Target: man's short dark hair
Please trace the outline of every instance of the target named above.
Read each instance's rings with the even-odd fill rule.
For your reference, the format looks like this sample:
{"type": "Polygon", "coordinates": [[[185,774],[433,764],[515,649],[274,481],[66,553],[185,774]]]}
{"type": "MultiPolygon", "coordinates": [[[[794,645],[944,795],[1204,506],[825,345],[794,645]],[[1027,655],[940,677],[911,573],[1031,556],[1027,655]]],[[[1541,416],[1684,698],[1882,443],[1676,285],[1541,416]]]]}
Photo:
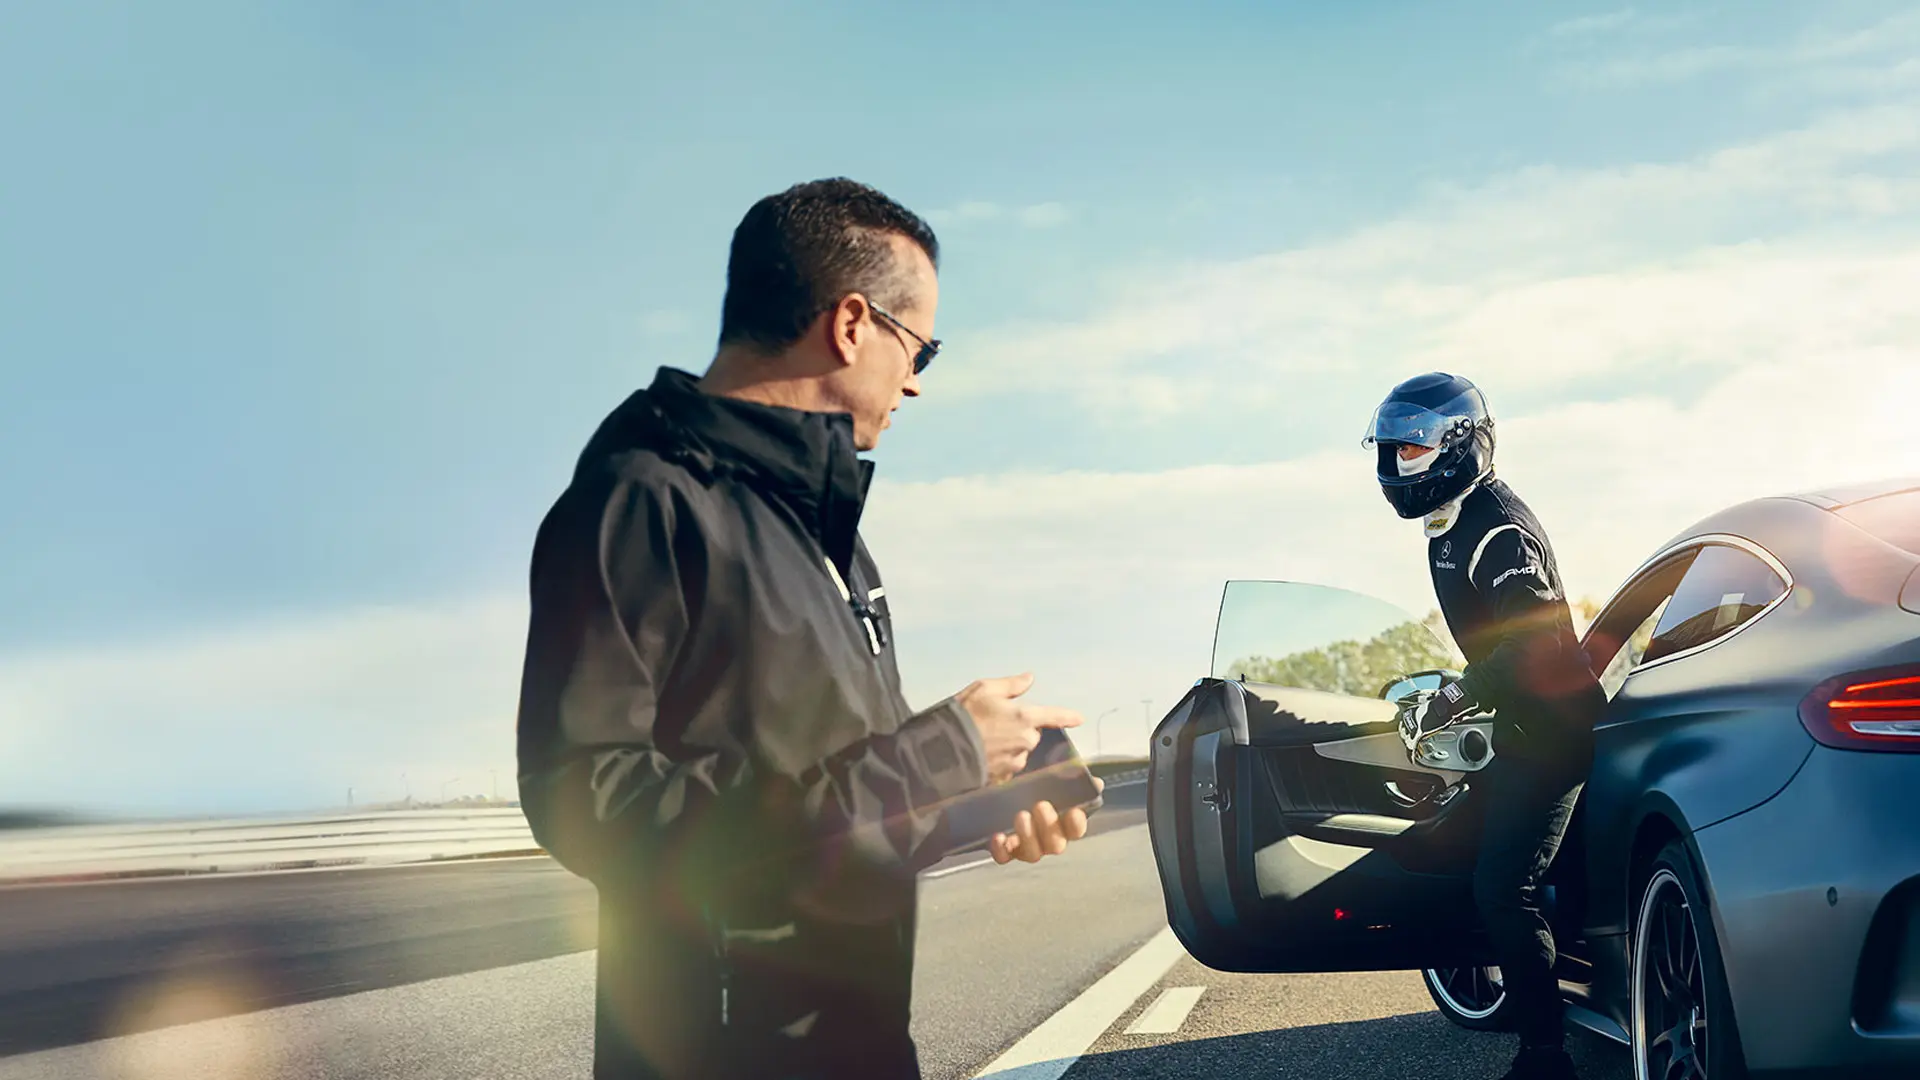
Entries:
{"type": "Polygon", "coordinates": [[[758,201],[749,209],[732,235],[719,344],[748,343],[771,352],[798,341],[815,319],[848,292],[861,292],[883,308],[899,309],[914,299],[914,276],[894,252],[889,236],[897,233],[912,239],[938,268],[938,242],[928,223],[875,189],[842,177],[802,183],[758,201]]]}

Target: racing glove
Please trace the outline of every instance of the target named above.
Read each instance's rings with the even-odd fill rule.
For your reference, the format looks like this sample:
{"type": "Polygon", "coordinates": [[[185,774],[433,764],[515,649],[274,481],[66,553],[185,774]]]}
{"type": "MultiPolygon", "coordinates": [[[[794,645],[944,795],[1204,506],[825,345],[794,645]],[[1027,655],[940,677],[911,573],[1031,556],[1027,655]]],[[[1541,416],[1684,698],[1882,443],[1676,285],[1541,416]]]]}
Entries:
{"type": "Polygon", "coordinates": [[[1416,738],[1452,725],[1465,717],[1484,711],[1482,707],[1468,694],[1460,683],[1456,682],[1447,685],[1418,705],[1413,718],[1413,725],[1416,729],[1416,738]]]}

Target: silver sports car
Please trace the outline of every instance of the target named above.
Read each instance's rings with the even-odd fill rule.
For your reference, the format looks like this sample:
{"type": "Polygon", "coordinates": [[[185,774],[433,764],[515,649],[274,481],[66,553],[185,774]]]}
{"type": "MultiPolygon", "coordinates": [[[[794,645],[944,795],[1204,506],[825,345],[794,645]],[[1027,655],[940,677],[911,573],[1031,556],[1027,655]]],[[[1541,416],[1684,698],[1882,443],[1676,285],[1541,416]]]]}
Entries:
{"type": "MultiPolygon", "coordinates": [[[[1596,733],[1597,761],[1543,895],[1562,947],[1558,972],[1572,1021],[1631,1047],[1639,1078],[1720,1080],[1741,1076],[1920,1077],[1920,479],[1748,501],[1702,520],[1661,547],[1607,600],[1584,639],[1611,704],[1596,733]]],[[[1231,972],[1421,969],[1439,1010],[1467,1028],[1502,1029],[1505,997],[1473,904],[1469,878],[1477,827],[1474,778],[1494,754],[1483,723],[1403,734],[1398,709],[1456,677],[1460,660],[1435,615],[1424,620],[1361,594],[1309,584],[1234,580],[1223,593],[1212,668],[1154,730],[1149,823],[1170,924],[1196,959],[1231,972]]]]}

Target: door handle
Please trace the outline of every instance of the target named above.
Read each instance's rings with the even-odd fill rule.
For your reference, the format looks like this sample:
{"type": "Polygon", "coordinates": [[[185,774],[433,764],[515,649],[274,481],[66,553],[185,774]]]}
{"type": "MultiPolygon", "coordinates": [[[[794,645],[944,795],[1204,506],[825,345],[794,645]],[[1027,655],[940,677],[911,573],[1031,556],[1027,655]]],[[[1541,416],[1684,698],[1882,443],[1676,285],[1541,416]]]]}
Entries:
{"type": "Polygon", "coordinates": [[[1226,813],[1231,807],[1232,802],[1230,791],[1223,787],[1216,787],[1210,784],[1203,784],[1202,788],[1204,792],[1200,797],[1200,801],[1210,806],[1215,812],[1226,813]]]}
{"type": "Polygon", "coordinates": [[[1403,808],[1412,808],[1429,804],[1438,807],[1443,807],[1468,790],[1469,786],[1464,782],[1443,788],[1439,788],[1419,797],[1410,796],[1395,782],[1389,781],[1384,784],[1384,789],[1391,800],[1403,808]]]}
{"type": "Polygon", "coordinates": [[[1390,799],[1403,808],[1411,808],[1419,805],[1431,796],[1413,797],[1405,793],[1395,781],[1389,781],[1384,784],[1384,789],[1390,799]]]}

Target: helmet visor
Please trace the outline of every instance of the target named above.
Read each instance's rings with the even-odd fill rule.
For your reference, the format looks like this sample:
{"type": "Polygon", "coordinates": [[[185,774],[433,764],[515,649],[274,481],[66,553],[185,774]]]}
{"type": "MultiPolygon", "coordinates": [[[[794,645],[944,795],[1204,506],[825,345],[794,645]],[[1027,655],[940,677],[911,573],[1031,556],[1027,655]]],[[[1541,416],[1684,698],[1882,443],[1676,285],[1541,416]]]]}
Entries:
{"type": "Polygon", "coordinates": [[[1380,443],[1410,443],[1429,448],[1438,448],[1444,445],[1450,433],[1463,424],[1470,424],[1474,421],[1463,395],[1445,404],[1437,411],[1407,402],[1391,401],[1382,404],[1376,411],[1367,434],[1363,439],[1363,446],[1370,448],[1380,443]]]}

